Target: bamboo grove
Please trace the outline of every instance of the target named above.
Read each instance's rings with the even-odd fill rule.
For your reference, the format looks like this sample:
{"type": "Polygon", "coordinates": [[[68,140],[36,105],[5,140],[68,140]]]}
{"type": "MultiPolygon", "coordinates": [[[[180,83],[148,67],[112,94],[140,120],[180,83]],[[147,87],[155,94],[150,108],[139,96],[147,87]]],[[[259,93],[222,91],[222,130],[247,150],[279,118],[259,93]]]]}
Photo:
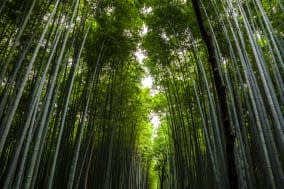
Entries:
{"type": "Polygon", "coordinates": [[[278,189],[284,187],[284,32],[284,3],[280,0],[147,0],[0,0],[0,188],[56,188],[141,189],[238,188],[278,189]],[[154,79],[154,89],[142,87],[141,80],[148,74],[154,79]],[[150,116],[154,112],[162,121],[156,131],[151,125],[150,116]],[[136,51],[142,51],[145,57],[141,63],[136,51]]]}

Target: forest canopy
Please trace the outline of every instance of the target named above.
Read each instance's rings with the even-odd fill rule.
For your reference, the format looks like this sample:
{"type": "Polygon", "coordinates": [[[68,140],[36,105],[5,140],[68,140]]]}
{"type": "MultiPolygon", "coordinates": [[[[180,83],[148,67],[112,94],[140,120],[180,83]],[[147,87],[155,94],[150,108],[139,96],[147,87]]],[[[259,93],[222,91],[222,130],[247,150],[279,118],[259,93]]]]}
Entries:
{"type": "Polygon", "coordinates": [[[59,188],[136,189],[235,189],[240,188],[279,189],[284,186],[284,6],[282,0],[136,0],[0,0],[0,188],[7,189],[59,188]]]}

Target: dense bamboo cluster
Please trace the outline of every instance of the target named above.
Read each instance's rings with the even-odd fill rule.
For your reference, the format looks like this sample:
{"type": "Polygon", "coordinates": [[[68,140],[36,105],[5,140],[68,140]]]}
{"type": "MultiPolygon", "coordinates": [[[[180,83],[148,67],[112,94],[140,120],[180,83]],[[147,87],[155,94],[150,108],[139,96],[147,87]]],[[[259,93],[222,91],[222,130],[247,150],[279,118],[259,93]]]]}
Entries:
{"type": "Polygon", "coordinates": [[[278,189],[284,186],[284,48],[284,7],[282,1],[252,0],[245,1],[237,0],[100,0],[1,0],[0,5],[0,188],[42,188],[157,189],[216,188],[220,189],[249,188],[278,189]],[[141,81],[147,71],[154,78],[155,94],[150,95],[151,90],[141,87],[141,81]],[[161,124],[155,135],[151,134],[149,115],[154,113],[160,116],[161,124]],[[137,60],[137,51],[144,52],[146,57],[142,63],[137,60]]]}
{"type": "Polygon", "coordinates": [[[249,1],[220,1],[216,0],[206,1],[166,1],[162,4],[156,0],[149,3],[152,9],[146,18],[149,31],[144,38],[144,47],[147,51],[148,58],[146,62],[155,76],[157,84],[161,86],[167,105],[160,109],[160,113],[169,129],[161,131],[168,136],[168,149],[166,153],[167,162],[158,160],[158,164],[166,164],[167,170],[158,169],[159,172],[166,172],[166,179],[160,180],[161,188],[281,188],[283,184],[283,146],[283,107],[283,54],[283,20],[275,19],[275,17],[283,18],[283,7],[280,1],[271,2],[255,0],[249,1]]]}
{"type": "Polygon", "coordinates": [[[138,139],[142,131],[142,123],[147,122],[147,109],[141,105],[144,101],[139,84],[143,72],[141,67],[134,58],[132,53],[136,50],[135,38],[137,32],[134,26],[134,21],[128,20],[127,12],[135,12],[135,10],[127,10],[128,3],[112,5],[121,10],[108,10],[109,4],[87,1],[74,0],[70,1],[39,1],[1,1],[1,72],[0,76],[1,90],[0,116],[1,120],[1,135],[0,148],[1,162],[0,166],[1,188],[106,188],[145,188],[147,173],[147,164],[138,148],[138,139]],[[119,20],[113,20],[113,16],[117,16],[119,20]],[[125,31],[129,31],[131,36],[126,35],[125,31]],[[125,16],[119,12],[124,10],[125,16]]]}

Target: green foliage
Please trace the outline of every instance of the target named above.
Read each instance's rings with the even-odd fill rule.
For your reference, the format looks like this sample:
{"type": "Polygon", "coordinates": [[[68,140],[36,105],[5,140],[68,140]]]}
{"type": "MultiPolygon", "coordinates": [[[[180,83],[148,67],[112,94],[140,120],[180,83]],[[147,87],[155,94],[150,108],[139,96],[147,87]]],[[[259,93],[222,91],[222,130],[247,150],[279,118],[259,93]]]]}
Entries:
{"type": "Polygon", "coordinates": [[[271,1],[263,0],[234,1],[226,0],[193,1],[153,0],[51,0],[0,0],[0,187],[5,188],[83,188],[122,189],[229,188],[229,183],[239,183],[235,187],[243,188],[278,189],[284,185],[284,135],[283,130],[284,118],[284,73],[283,61],[284,49],[283,21],[284,17],[283,4],[280,0],[271,1]],[[141,80],[148,74],[155,80],[153,90],[142,87],[141,80]],[[236,158],[232,161],[228,155],[227,135],[233,136],[232,154],[236,158]],[[237,169],[235,178],[228,177],[229,163],[234,161],[237,169]],[[137,49],[145,52],[146,57],[142,64],[138,63],[135,56],[137,49]],[[154,128],[150,119],[151,114],[158,115],[161,122],[158,128],[154,128]],[[192,2],[197,3],[201,12],[201,17],[196,18],[196,9],[192,6],[192,2]],[[222,116],[224,104],[228,106],[228,117],[222,116]],[[219,98],[221,91],[225,92],[224,99],[219,98]],[[142,35],[143,26],[147,28],[147,33],[142,35]],[[201,25],[205,27],[206,32],[201,32],[201,25]],[[211,64],[216,58],[216,66],[211,64]],[[204,33],[208,35],[208,39],[204,38],[204,33]],[[226,133],[227,127],[232,132],[226,133]]]}

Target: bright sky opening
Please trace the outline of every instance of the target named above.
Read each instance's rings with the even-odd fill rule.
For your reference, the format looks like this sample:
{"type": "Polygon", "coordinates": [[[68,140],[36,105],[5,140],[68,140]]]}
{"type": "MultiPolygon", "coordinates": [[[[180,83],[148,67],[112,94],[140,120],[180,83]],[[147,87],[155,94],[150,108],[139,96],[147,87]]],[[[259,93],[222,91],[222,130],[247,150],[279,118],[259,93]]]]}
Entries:
{"type": "Polygon", "coordinates": [[[153,78],[150,76],[148,76],[142,79],[142,83],[143,87],[152,89],[153,85],[153,78]]]}
{"type": "Polygon", "coordinates": [[[157,132],[160,125],[160,120],[159,116],[155,113],[151,112],[153,113],[150,113],[150,118],[153,129],[152,136],[152,138],[155,138],[157,136],[157,132]]]}

